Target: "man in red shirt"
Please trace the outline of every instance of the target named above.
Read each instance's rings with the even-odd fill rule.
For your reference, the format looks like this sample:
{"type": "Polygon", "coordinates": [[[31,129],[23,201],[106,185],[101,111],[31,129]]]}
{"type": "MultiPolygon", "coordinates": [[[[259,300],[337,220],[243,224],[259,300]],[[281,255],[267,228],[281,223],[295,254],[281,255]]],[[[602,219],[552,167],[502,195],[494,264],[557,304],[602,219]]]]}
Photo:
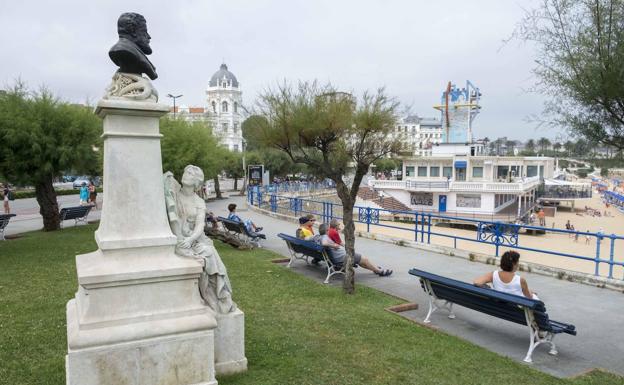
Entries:
{"type": "Polygon", "coordinates": [[[330,222],[330,227],[328,231],[328,235],[331,240],[335,243],[339,245],[342,245],[342,241],[339,232],[340,222],[336,219],[332,219],[330,222]]]}

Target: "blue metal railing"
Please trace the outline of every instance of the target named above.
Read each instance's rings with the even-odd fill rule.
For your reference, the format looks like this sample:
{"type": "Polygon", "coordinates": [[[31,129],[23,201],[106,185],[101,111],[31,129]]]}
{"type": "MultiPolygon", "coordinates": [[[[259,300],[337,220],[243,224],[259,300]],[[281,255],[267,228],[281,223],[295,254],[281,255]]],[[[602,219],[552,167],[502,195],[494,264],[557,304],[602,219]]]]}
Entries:
{"type": "MultiPolygon", "coordinates": [[[[366,231],[370,232],[372,226],[384,227],[413,233],[414,241],[430,244],[433,236],[453,239],[455,249],[459,240],[492,245],[496,256],[499,256],[500,248],[505,247],[536,252],[586,261],[595,264],[594,275],[600,276],[600,265],[608,265],[608,278],[613,278],[614,266],[624,267],[624,261],[615,259],[615,241],[624,241],[624,236],[609,234],[566,230],[521,224],[516,224],[444,215],[427,212],[392,210],[377,208],[354,206],[354,222],[366,224],[366,231]],[[527,232],[564,234],[577,239],[581,236],[595,238],[596,245],[595,254],[591,256],[575,254],[543,248],[537,249],[522,245],[521,234],[527,232]],[[440,232],[431,224],[435,222],[448,222],[473,225],[475,229],[475,237],[470,237],[440,232]],[[401,222],[413,223],[413,227],[394,225],[401,222]],[[605,253],[609,253],[607,258],[601,257],[605,253]]],[[[255,188],[248,189],[248,203],[253,206],[297,216],[312,214],[320,217],[324,223],[334,218],[342,220],[342,204],[292,196],[280,196],[269,189],[255,188]]]]}

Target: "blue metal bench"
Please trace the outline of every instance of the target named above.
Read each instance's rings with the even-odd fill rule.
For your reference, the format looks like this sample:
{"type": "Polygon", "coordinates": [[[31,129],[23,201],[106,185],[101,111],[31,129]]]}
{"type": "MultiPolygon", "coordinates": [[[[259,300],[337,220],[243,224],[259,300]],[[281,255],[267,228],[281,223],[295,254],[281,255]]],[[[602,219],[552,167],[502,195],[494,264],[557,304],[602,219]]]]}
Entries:
{"type": "Polygon", "coordinates": [[[60,227],[63,228],[63,221],[73,219],[76,226],[80,222],[87,223],[87,218],[90,211],[93,206],[89,205],[79,206],[62,208],[59,213],[60,217],[60,227]]]}
{"type": "Polygon", "coordinates": [[[16,214],[1,214],[0,217],[0,234],[2,238],[2,240],[5,240],[5,235],[4,233],[7,226],[9,222],[12,217],[16,216],[16,214]]]}
{"type": "Polygon", "coordinates": [[[449,312],[449,318],[455,318],[452,308],[453,304],[463,306],[508,321],[528,326],[530,335],[530,345],[524,361],[528,363],[532,363],[532,353],[537,346],[543,343],[550,344],[550,355],[556,355],[557,351],[553,339],[556,334],[564,333],[576,336],[576,326],[555,321],[549,319],[544,302],[501,292],[486,288],[478,287],[471,284],[448,278],[416,269],[411,269],[409,273],[420,278],[422,288],[429,296],[429,310],[424,322],[429,324],[431,315],[440,308],[446,308],[449,312]],[[439,301],[446,301],[441,305],[439,301]]]}
{"type": "Polygon", "coordinates": [[[329,283],[330,277],[336,274],[344,274],[344,266],[334,264],[329,255],[329,252],[322,246],[315,242],[300,239],[286,234],[281,233],[277,236],[285,241],[291,254],[291,258],[288,264],[289,268],[295,259],[301,259],[305,260],[307,264],[310,264],[310,259],[313,261],[324,262],[327,268],[327,275],[324,283],[329,283]]]}
{"type": "Polygon", "coordinates": [[[249,245],[254,244],[260,247],[259,239],[266,239],[266,235],[262,234],[253,234],[249,232],[247,228],[243,222],[236,221],[225,218],[220,216],[216,219],[221,222],[226,230],[233,235],[242,242],[249,245]]]}

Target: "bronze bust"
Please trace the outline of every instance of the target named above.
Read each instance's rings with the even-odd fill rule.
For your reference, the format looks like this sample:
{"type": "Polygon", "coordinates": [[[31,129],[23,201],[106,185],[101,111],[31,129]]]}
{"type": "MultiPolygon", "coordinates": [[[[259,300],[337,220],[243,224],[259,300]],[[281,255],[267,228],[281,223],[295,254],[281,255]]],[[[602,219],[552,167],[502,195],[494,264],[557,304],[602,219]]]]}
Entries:
{"type": "Polygon", "coordinates": [[[151,54],[152,50],[149,44],[151,38],[147,31],[146,19],[141,15],[137,13],[123,13],[118,20],[118,28],[119,40],[109,51],[109,57],[119,68],[118,72],[136,74],[140,75],[144,73],[153,80],[158,77],[154,66],[146,56],[151,54]]]}

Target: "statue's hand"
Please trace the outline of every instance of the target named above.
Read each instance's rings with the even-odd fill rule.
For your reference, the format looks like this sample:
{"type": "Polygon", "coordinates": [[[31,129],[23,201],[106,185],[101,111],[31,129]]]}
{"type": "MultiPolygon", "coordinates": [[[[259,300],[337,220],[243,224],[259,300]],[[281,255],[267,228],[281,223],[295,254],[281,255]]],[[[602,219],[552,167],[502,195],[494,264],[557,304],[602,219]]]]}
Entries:
{"type": "Polygon", "coordinates": [[[179,243],[179,247],[184,248],[191,248],[193,241],[189,238],[184,238],[184,240],[183,241],[179,243]]]}

